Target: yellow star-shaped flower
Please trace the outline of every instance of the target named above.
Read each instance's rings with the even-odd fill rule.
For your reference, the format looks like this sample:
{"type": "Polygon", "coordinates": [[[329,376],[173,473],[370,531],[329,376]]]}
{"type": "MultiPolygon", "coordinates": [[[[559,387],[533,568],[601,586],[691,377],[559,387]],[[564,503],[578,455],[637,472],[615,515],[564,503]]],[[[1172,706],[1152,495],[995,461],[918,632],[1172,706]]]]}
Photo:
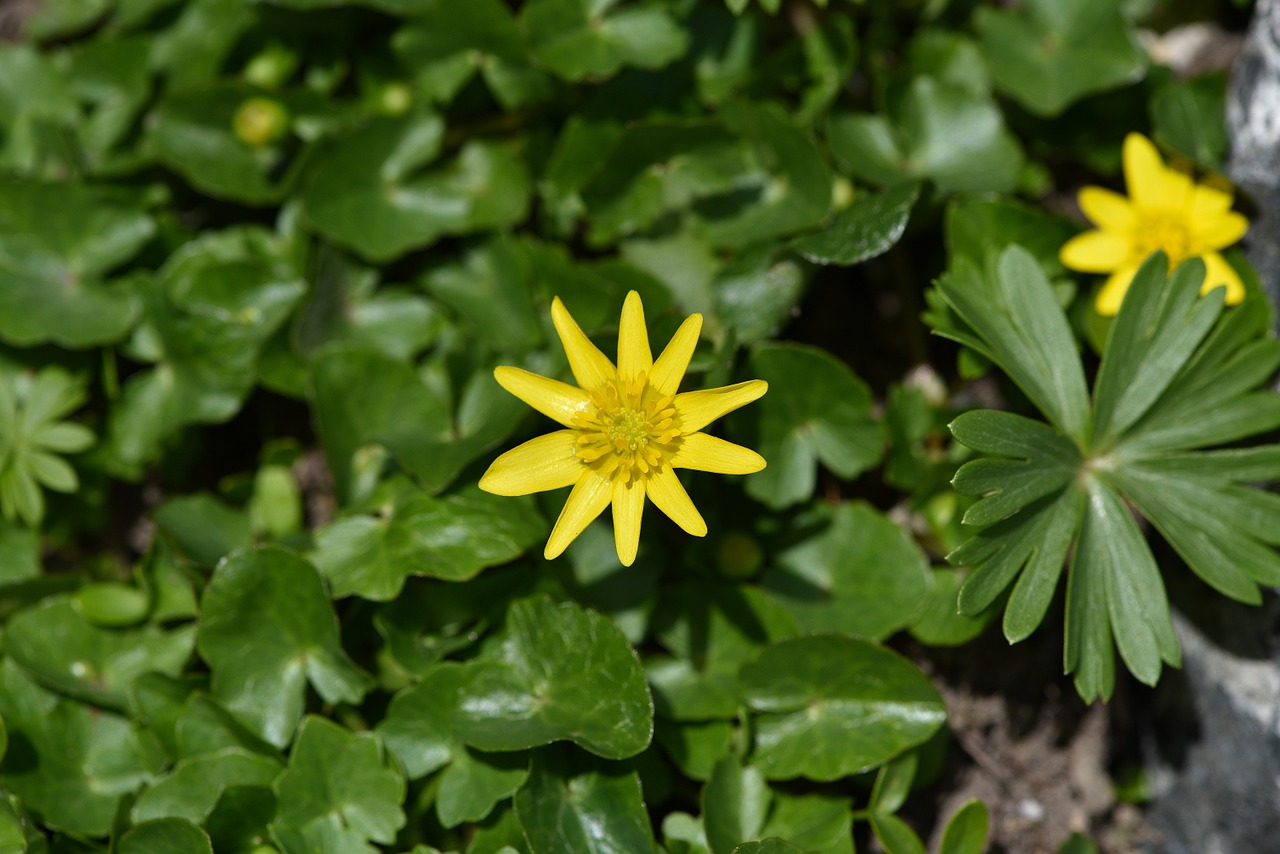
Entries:
{"type": "Polygon", "coordinates": [[[631,565],[636,556],[646,496],[686,532],[704,537],[707,526],[673,470],[683,468],[726,474],[749,474],[763,469],[766,461],[754,451],[701,432],[712,421],[763,396],[768,383],[754,380],[716,389],[677,393],[700,334],[702,318],[698,313],[686,318],[656,362],[651,355],[641,299],[633,290],[626,298],[621,316],[617,367],[587,338],[557,296],[551,314],[578,387],[513,367],[495,368],[495,378],[506,390],[566,428],[531,440],[499,456],[480,480],[480,488],[498,495],[521,495],[573,485],[543,552],[548,559],[558,556],[611,503],[617,552],[622,565],[631,565]]]}
{"type": "Polygon", "coordinates": [[[1077,197],[1082,212],[1097,227],[1072,238],[1059,250],[1062,264],[1077,271],[1111,274],[1096,298],[1095,309],[1102,315],[1115,315],[1139,266],[1153,251],[1164,250],[1172,268],[1191,258],[1202,258],[1207,270],[1201,294],[1218,287],[1226,287],[1226,304],[1240,303],[1246,292],[1239,276],[1218,251],[1237,242],[1249,227],[1245,216],[1231,211],[1232,194],[1194,181],[1185,174],[1165,166],[1155,146],[1141,134],[1131,133],[1124,140],[1122,158],[1128,197],[1094,186],[1084,187],[1077,197]]]}

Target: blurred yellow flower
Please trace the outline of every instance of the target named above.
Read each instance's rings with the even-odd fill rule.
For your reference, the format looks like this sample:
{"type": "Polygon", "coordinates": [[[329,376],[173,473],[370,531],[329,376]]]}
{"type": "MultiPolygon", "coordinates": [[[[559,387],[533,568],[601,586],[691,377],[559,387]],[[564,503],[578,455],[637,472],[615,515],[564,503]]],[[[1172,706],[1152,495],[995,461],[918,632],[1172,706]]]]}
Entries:
{"type": "Polygon", "coordinates": [[[621,317],[617,367],[587,338],[557,296],[551,314],[578,387],[513,367],[495,368],[495,378],[508,391],[566,428],[535,438],[499,456],[480,480],[480,488],[498,495],[521,495],[573,485],[543,552],[548,559],[558,556],[604,509],[612,503],[616,549],[622,565],[631,565],[636,557],[645,497],[694,537],[706,535],[706,524],[673,471],[682,468],[726,474],[749,474],[763,469],[766,461],[754,451],[701,432],[712,421],[761,397],[768,390],[765,381],[753,380],[722,388],[677,393],[701,331],[702,317],[696,313],[685,320],[656,361],[651,356],[641,298],[633,290],[626,298],[621,317]]]}
{"type": "Polygon", "coordinates": [[[1083,187],[1078,196],[1079,208],[1096,227],[1071,239],[1059,250],[1062,264],[1077,271],[1110,274],[1098,295],[1095,305],[1099,315],[1115,315],[1140,264],[1155,250],[1164,250],[1172,268],[1191,258],[1202,258],[1207,270],[1201,294],[1218,287],[1226,287],[1226,304],[1238,304],[1246,294],[1239,276],[1218,251],[1237,242],[1249,227],[1245,216],[1231,211],[1232,193],[1195,182],[1185,174],[1165,166],[1155,146],[1144,136],[1131,132],[1123,143],[1123,164],[1128,198],[1100,187],[1083,187]]]}

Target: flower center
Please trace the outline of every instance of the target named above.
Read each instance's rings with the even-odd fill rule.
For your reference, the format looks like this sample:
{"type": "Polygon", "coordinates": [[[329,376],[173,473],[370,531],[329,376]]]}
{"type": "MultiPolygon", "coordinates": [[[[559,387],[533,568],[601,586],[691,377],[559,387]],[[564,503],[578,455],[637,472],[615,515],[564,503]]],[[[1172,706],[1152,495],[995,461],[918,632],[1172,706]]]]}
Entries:
{"type": "Polygon", "coordinates": [[[620,477],[628,484],[632,478],[642,478],[661,467],[677,450],[681,435],[673,396],[660,394],[648,384],[646,375],[642,373],[631,381],[612,380],[591,392],[592,408],[574,417],[574,425],[578,432],[576,452],[580,460],[603,475],[620,477]]]}
{"type": "Polygon", "coordinates": [[[1165,212],[1152,212],[1145,215],[1133,234],[1133,242],[1135,253],[1140,259],[1144,259],[1157,250],[1163,250],[1168,256],[1171,269],[1194,255],[1191,238],[1185,217],[1165,212]]]}

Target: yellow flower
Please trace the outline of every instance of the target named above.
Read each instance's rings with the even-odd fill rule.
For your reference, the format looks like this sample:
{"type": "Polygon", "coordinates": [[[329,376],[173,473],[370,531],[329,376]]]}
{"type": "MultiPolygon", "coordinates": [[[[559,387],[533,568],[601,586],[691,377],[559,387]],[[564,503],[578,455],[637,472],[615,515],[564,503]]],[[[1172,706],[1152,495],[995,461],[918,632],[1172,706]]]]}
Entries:
{"type": "Polygon", "coordinates": [[[507,391],[567,428],[530,440],[498,457],[480,480],[480,488],[498,495],[519,495],[574,486],[545,546],[547,559],[556,557],[612,502],[616,549],[621,563],[630,566],[636,557],[645,497],[694,537],[706,535],[707,526],[673,471],[682,468],[726,474],[749,474],[763,469],[766,461],[756,452],[701,432],[712,421],[763,396],[768,387],[764,381],[754,380],[716,389],[677,393],[701,331],[702,315],[687,317],[656,361],[651,356],[641,299],[633,290],[626,298],[621,316],[617,367],[587,338],[557,296],[551,313],[578,387],[513,367],[495,368],[495,378],[507,391]]]}
{"type": "Polygon", "coordinates": [[[1172,268],[1191,258],[1201,258],[1207,267],[1202,295],[1217,287],[1226,287],[1226,304],[1237,304],[1245,297],[1244,287],[1237,273],[1217,251],[1238,242],[1249,226],[1243,215],[1231,211],[1232,194],[1194,181],[1187,175],[1165,166],[1155,146],[1143,136],[1131,132],[1123,143],[1123,167],[1129,197],[1098,187],[1084,187],[1077,198],[1082,212],[1097,228],[1078,235],[1063,245],[1059,255],[1064,266],[1084,272],[1111,273],[1095,301],[1098,314],[1115,316],[1137,268],[1153,251],[1164,250],[1172,268]]]}

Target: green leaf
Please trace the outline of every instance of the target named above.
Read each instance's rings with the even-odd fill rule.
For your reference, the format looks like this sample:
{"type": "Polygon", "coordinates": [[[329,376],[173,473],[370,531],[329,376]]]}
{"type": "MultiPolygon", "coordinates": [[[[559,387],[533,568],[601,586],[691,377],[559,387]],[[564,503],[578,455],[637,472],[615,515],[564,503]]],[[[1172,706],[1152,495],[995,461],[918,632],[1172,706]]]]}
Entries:
{"type": "Polygon", "coordinates": [[[34,529],[14,524],[0,517],[0,585],[9,585],[36,578],[41,574],[39,539],[38,533],[34,529]]]}
{"type": "Polygon", "coordinates": [[[302,723],[286,769],[273,783],[279,806],[274,828],[285,838],[318,839],[335,830],[339,838],[356,842],[363,848],[368,841],[390,844],[406,820],[400,805],[405,796],[405,782],[394,766],[388,763],[379,739],[370,732],[354,733],[324,718],[309,715],[302,723]]]}
{"type": "Polygon", "coordinates": [[[39,687],[8,659],[0,663],[0,714],[10,735],[9,748],[0,764],[6,790],[22,798],[23,804],[39,815],[45,828],[98,837],[107,835],[120,798],[138,788],[156,770],[128,718],[63,699],[39,687]]]}
{"type": "Polygon", "coordinates": [[[236,747],[230,747],[186,758],[179,762],[169,774],[143,791],[132,807],[131,817],[135,824],[165,818],[178,818],[201,825],[213,810],[224,791],[231,786],[242,785],[269,786],[281,769],[279,761],[236,747]]]}
{"type": "Polygon", "coordinates": [[[249,785],[233,785],[225,788],[205,823],[205,828],[213,843],[215,852],[230,851],[239,854],[271,854],[271,852],[260,850],[261,840],[270,838],[270,823],[275,816],[277,805],[274,793],[269,786],[249,785]]]}
{"type": "Polygon", "coordinates": [[[113,582],[100,582],[85,585],[75,592],[71,600],[72,607],[81,618],[94,625],[110,628],[126,627],[138,624],[147,617],[151,605],[150,598],[146,592],[130,585],[113,582]]]}
{"type": "Polygon", "coordinates": [[[159,455],[163,441],[186,425],[225,422],[236,413],[254,385],[256,357],[261,346],[289,315],[306,288],[301,276],[285,256],[277,238],[256,226],[209,233],[183,246],[169,258],[158,277],[145,283],[146,312],[143,324],[131,343],[136,358],[157,363],[154,368],[136,373],[125,384],[122,397],[111,413],[109,443],[114,463],[130,472],[159,455]]]}
{"type": "Polygon", "coordinates": [[[1029,111],[1040,116],[1055,116],[1087,94],[1114,88],[1140,77],[1146,65],[1145,53],[1126,24],[1117,5],[1109,0],[1028,0],[1016,9],[979,8],[974,17],[984,57],[996,85],[1029,111]]]}
{"type": "Polygon", "coordinates": [[[930,571],[932,582],[925,602],[909,628],[910,634],[925,645],[940,647],[960,646],[976,638],[987,626],[994,614],[990,609],[974,617],[959,611],[959,594],[966,580],[965,576],[957,570],[944,567],[935,567],[930,571]]]}
{"type": "Polygon", "coordinates": [[[276,203],[288,192],[298,170],[283,139],[262,145],[252,145],[236,134],[236,115],[252,100],[265,98],[287,114],[287,106],[250,85],[239,83],[222,83],[213,88],[175,92],[160,102],[150,117],[149,138],[160,159],[201,191],[211,196],[256,205],[276,203]]]}
{"type": "Polygon", "coordinates": [[[757,449],[770,465],[746,481],[747,494],[774,508],[782,508],[810,498],[814,491],[818,461],[843,478],[850,479],[879,462],[884,438],[882,423],[871,419],[871,391],[845,364],[822,350],[794,344],[774,343],[758,346],[749,359],[749,375],[768,381],[771,392],[759,401],[745,418],[754,420],[749,446],[757,449]]]}
{"type": "Polygon", "coordinates": [[[130,329],[138,315],[138,302],[127,282],[105,282],[107,274],[132,258],[154,233],[153,220],[131,200],[102,189],[76,184],[0,183],[0,338],[18,347],[53,342],[73,349],[118,341],[130,329]]]}
{"type": "Polygon", "coordinates": [[[873,813],[886,814],[896,813],[905,801],[916,776],[918,757],[916,752],[905,754],[882,766],[876,776],[869,802],[869,808],[873,813]]]}
{"type": "Polygon", "coordinates": [[[174,675],[182,671],[192,651],[194,631],[190,625],[168,633],[154,626],[128,630],[100,628],[88,622],[78,614],[69,597],[50,597],[34,607],[20,612],[11,619],[5,633],[6,652],[17,663],[51,688],[94,704],[116,709],[125,708],[128,689],[133,681],[144,673],[157,672],[174,675]]]}
{"type": "Polygon", "coordinates": [[[746,345],[774,337],[788,321],[800,300],[806,283],[803,266],[793,261],[777,259],[771,247],[763,247],[755,251],[745,251],[718,272],[711,284],[715,297],[715,315],[726,325],[732,327],[737,344],[746,345]]]}
{"type": "Polygon", "coordinates": [[[920,608],[921,600],[929,591],[928,565],[923,553],[906,532],[866,504],[848,501],[835,507],[816,507],[798,520],[795,527],[815,533],[775,555],[775,569],[768,570],[761,579],[762,587],[793,614],[800,629],[809,632],[838,631],[878,640],[907,625],[920,608]]]}
{"type": "Polygon", "coordinates": [[[212,844],[207,834],[199,827],[185,819],[175,818],[165,818],[136,825],[121,836],[117,849],[120,854],[206,854],[213,854],[212,844]]]}
{"type": "Polygon", "coordinates": [[[5,126],[5,138],[0,141],[0,165],[5,172],[27,177],[55,178],[66,174],[69,157],[63,146],[50,143],[62,142],[81,118],[79,105],[66,77],[49,57],[30,45],[8,43],[0,51],[0,125],[5,126]]]}
{"type": "Polygon", "coordinates": [[[651,621],[651,629],[665,647],[679,658],[675,661],[659,658],[647,660],[648,674],[653,686],[657,708],[664,717],[676,720],[734,719],[740,704],[737,675],[740,667],[773,641],[798,634],[796,622],[786,608],[754,587],[727,583],[693,582],[663,587],[651,621]]]}
{"type": "Polygon", "coordinates": [[[865,641],[831,635],[813,635],[779,642],[766,649],[759,657],[742,668],[740,677],[747,702],[757,712],[752,762],[770,779],[788,779],[800,776],[827,782],[872,768],[908,748],[925,741],[944,721],[945,711],[940,698],[924,676],[900,656],[865,641]]]}
{"type": "Polygon", "coordinates": [[[507,611],[504,631],[488,644],[480,660],[487,662],[461,690],[455,732],[464,743],[482,750],[520,750],[557,740],[570,740],[597,755],[612,759],[627,758],[644,750],[652,738],[653,706],[639,661],[624,636],[609,619],[571,603],[553,604],[549,598],[540,596],[514,602],[507,611]]]}
{"type": "Polygon", "coordinates": [[[1060,217],[1008,198],[961,198],[952,199],[946,209],[944,231],[950,264],[954,269],[954,259],[964,256],[972,265],[983,267],[989,254],[998,254],[1015,243],[1031,253],[1048,277],[1057,278],[1066,272],[1059,259],[1059,248],[1077,232],[1071,223],[1060,217]]]}
{"type": "Polygon", "coordinates": [[[774,837],[788,840],[798,847],[827,854],[854,854],[852,826],[853,817],[849,798],[827,794],[814,794],[796,795],[777,788],[773,793],[773,806],[767,823],[760,835],[765,838],[774,837]]]}
{"type": "Polygon", "coordinates": [[[881,255],[900,240],[905,230],[912,209],[919,195],[919,185],[904,184],[887,190],[858,198],[848,207],[839,213],[831,223],[818,232],[795,239],[789,246],[808,260],[817,264],[851,266],[881,255]]]}
{"type": "Polygon", "coordinates": [[[757,837],[764,826],[771,802],[771,794],[763,776],[757,769],[742,765],[735,757],[726,757],[717,764],[703,791],[702,800],[706,837],[714,854],[728,854],[740,843],[757,837]]]}
{"type": "Polygon", "coordinates": [[[538,311],[534,306],[526,271],[528,266],[522,245],[509,239],[498,237],[483,243],[466,254],[461,264],[436,266],[427,273],[423,283],[429,292],[472,323],[477,333],[490,341],[495,348],[509,352],[524,352],[541,343],[542,337],[538,311]]]}
{"type": "Polygon", "coordinates": [[[1053,423],[1079,446],[1085,441],[1089,415],[1088,395],[1074,337],[1041,268],[1027,251],[1015,245],[1006,248],[985,272],[962,259],[937,283],[941,294],[972,331],[972,335],[951,335],[945,330],[939,331],[993,359],[1053,423]]]}
{"type": "Polygon", "coordinates": [[[479,73],[502,105],[510,110],[549,88],[543,74],[530,67],[526,58],[522,35],[510,9],[496,0],[460,4],[439,0],[424,0],[413,5],[414,16],[393,36],[392,45],[399,60],[412,71],[417,90],[432,100],[445,103],[450,102],[475,74],[479,73]]]}
{"type": "Polygon", "coordinates": [[[468,141],[449,165],[423,174],[421,170],[437,158],[442,147],[444,124],[436,114],[421,111],[398,117],[379,117],[337,141],[318,161],[303,199],[304,212],[312,225],[325,236],[371,260],[389,261],[413,249],[428,246],[442,235],[459,234],[516,224],[526,217],[531,187],[522,157],[500,142],[468,141]]]}
{"type": "Polygon", "coordinates": [[[831,206],[831,176],[824,159],[813,140],[780,109],[774,106],[736,102],[725,105],[721,112],[729,128],[742,136],[750,145],[756,168],[736,178],[732,190],[721,199],[709,199],[699,207],[699,212],[707,221],[707,236],[714,245],[738,247],[816,226],[826,218],[831,206]]]}
{"type": "Polygon", "coordinates": [[[182,555],[196,563],[211,567],[232,551],[251,545],[251,536],[248,515],[244,511],[231,507],[215,496],[204,492],[170,499],[154,511],[153,518],[159,530],[169,537],[182,555]]]}
{"type": "Polygon", "coordinates": [[[879,184],[893,185],[928,179],[945,192],[988,191],[1007,192],[1013,190],[1024,158],[1016,140],[1005,127],[1000,109],[989,96],[977,94],[965,88],[923,76],[914,78],[901,97],[892,103],[890,115],[844,112],[832,112],[827,125],[827,138],[841,168],[859,178],[879,184]]]}
{"type": "MultiPolygon", "coordinates": [[[[785,840],[776,837],[772,837],[764,840],[747,842],[734,848],[731,854],[812,854],[785,840]]],[[[746,0],[742,0],[745,4],[746,0]]]]}
{"type": "Polygon", "coordinates": [[[531,854],[556,854],[568,850],[585,854],[605,854],[609,852],[649,852],[655,845],[638,775],[624,765],[603,762],[593,757],[559,747],[534,752],[529,779],[515,795],[515,808],[531,854]]]}
{"type": "Polygon", "coordinates": [[[874,833],[888,854],[927,854],[925,846],[913,829],[903,820],[894,815],[878,813],[871,813],[870,822],[874,833]]]}
{"type": "Polygon", "coordinates": [[[647,68],[661,68],[684,54],[687,47],[687,34],[660,4],[652,3],[633,3],[614,10],[614,0],[531,0],[521,8],[520,23],[534,57],[543,65],[562,77],[574,81],[612,76],[623,64],[647,68]]]}
{"type": "Polygon", "coordinates": [[[655,722],[655,738],[666,754],[685,776],[701,781],[709,780],[717,763],[731,754],[735,732],[733,726],[726,721],[718,720],[699,722],[673,722],[659,716],[655,722]]]}
{"type": "Polygon", "coordinates": [[[982,854],[986,846],[989,821],[989,813],[983,801],[974,799],[967,802],[956,811],[947,822],[937,854],[982,854]]]}
{"type": "Polygon", "coordinates": [[[341,646],[337,622],[318,573],[311,564],[280,548],[263,548],[236,552],[218,565],[204,593],[197,648],[213,672],[212,690],[254,733],[280,748],[289,742],[302,715],[306,683],[310,683],[326,702],[358,702],[369,688],[370,678],[352,663],[341,646]]]}
{"type": "Polygon", "coordinates": [[[441,390],[427,385],[412,368],[378,353],[352,349],[336,349],[319,356],[313,366],[311,395],[317,424],[341,500],[353,500],[355,474],[369,445],[380,445],[393,454],[400,465],[416,476],[429,491],[438,491],[448,485],[463,467],[508,434],[528,409],[519,400],[503,392],[489,373],[477,371],[463,390],[456,411],[451,416],[447,400],[441,390]]]}
{"type": "Polygon", "coordinates": [[[329,582],[333,598],[354,594],[382,602],[397,596],[407,577],[416,575],[461,582],[473,577],[485,568],[507,562],[546,536],[546,526],[531,501],[517,501],[472,490],[441,498],[408,490],[378,516],[355,516],[340,520],[319,531],[311,559],[329,582]]]}
{"type": "Polygon", "coordinates": [[[1210,331],[1221,312],[1223,288],[1213,291],[1205,298],[1199,297],[1199,285],[1205,274],[1199,258],[1179,267],[1166,287],[1166,265],[1163,253],[1157,253],[1136,273],[1125,299],[1129,309],[1118,316],[1108,337],[1108,346],[1095,382],[1093,444],[1102,451],[1112,446],[1121,434],[1141,418],[1162,395],[1210,331]]]}
{"type": "Polygon", "coordinates": [[[1189,80],[1171,80],[1160,86],[1152,96],[1149,108],[1155,139],[1160,143],[1190,158],[1197,163],[1214,168],[1220,168],[1227,153],[1229,142],[1222,117],[1225,113],[1225,76],[1221,74],[1210,74],[1189,80]]]}
{"type": "Polygon", "coordinates": [[[488,816],[498,802],[511,796],[525,781],[528,775],[529,761],[525,753],[481,753],[469,748],[460,748],[441,776],[436,805],[441,824],[447,828],[481,820],[488,816]]]}

